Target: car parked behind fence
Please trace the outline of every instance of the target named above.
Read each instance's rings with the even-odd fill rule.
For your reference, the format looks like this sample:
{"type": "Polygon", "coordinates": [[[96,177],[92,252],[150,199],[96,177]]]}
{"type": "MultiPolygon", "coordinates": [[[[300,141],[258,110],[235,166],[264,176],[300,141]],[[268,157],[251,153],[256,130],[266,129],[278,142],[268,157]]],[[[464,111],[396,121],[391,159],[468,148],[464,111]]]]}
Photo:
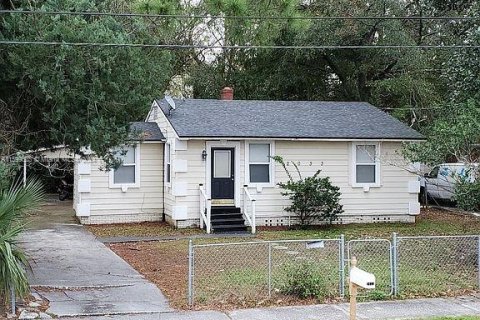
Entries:
{"type": "Polygon", "coordinates": [[[466,179],[471,182],[475,181],[476,173],[478,170],[478,163],[471,164],[457,163],[444,163],[436,166],[428,173],[421,178],[421,194],[427,194],[430,198],[446,200],[452,201],[454,196],[456,183],[461,179],[466,179]]]}

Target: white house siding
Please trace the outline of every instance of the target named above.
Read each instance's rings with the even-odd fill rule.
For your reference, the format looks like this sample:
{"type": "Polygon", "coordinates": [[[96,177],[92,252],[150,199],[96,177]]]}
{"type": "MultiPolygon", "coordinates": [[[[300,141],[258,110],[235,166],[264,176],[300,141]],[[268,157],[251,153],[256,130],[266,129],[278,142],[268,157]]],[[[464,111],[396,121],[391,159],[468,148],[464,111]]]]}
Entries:
{"type": "Polygon", "coordinates": [[[90,180],[91,192],[79,192],[79,198],[82,204],[89,204],[89,216],[79,217],[82,223],[87,224],[112,223],[138,222],[145,221],[156,221],[161,220],[164,208],[163,197],[163,181],[164,177],[163,162],[164,143],[142,143],[138,146],[140,149],[140,188],[129,187],[124,193],[121,188],[109,188],[109,172],[100,169],[105,166],[101,160],[92,160],[90,174],[78,175],[79,181],[86,180],[90,180]]]}
{"type": "Polygon", "coordinates": [[[166,215],[179,227],[187,226],[199,223],[199,184],[205,182],[205,161],[202,160],[201,154],[205,147],[205,141],[195,141],[191,140],[187,142],[187,150],[175,150],[172,156],[172,176],[171,187],[167,189],[167,195],[171,197],[172,205],[172,211],[166,211],[166,215]],[[178,163],[182,161],[186,161],[187,167],[187,172],[177,172],[178,163]],[[177,218],[181,218],[179,221],[177,218]]]}
{"type": "MultiPolygon", "coordinates": [[[[381,155],[381,187],[368,189],[368,192],[361,188],[351,186],[350,160],[351,142],[275,141],[275,154],[283,157],[286,162],[290,162],[289,169],[295,178],[296,172],[291,162],[295,161],[304,176],[312,175],[319,169],[323,170],[321,175],[330,177],[333,183],[339,187],[342,194],[341,201],[345,211],[339,219],[338,223],[396,221],[414,222],[414,216],[409,215],[409,205],[417,205],[417,193],[409,193],[408,185],[410,181],[416,181],[418,177],[405,171],[406,163],[398,153],[401,147],[399,142],[383,142],[380,147],[381,155]]],[[[183,227],[199,223],[199,183],[206,184],[206,161],[202,160],[201,155],[206,146],[206,140],[188,140],[187,150],[176,150],[172,158],[172,163],[178,160],[186,160],[188,164],[188,172],[172,173],[172,188],[167,188],[166,201],[168,196],[173,206],[179,206],[186,212],[186,216],[176,217],[166,210],[167,218],[178,227],[183,227]],[[174,185],[178,183],[186,185],[186,189],[181,196],[172,196],[174,185]]],[[[289,205],[288,199],[280,195],[281,190],[278,186],[259,188],[248,188],[256,200],[257,225],[286,225],[294,222],[294,217],[285,212],[284,208],[289,205]]],[[[245,141],[240,141],[240,174],[236,173],[236,178],[241,180],[241,185],[245,184],[245,141]]],[[[286,181],[287,175],[282,167],[276,163],[275,168],[275,183],[286,181]]],[[[244,192],[240,192],[241,200],[244,192]]]]}
{"type": "MultiPolygon", "coordinates": [[[[149,113],[146,120],[148,122],[156,122],[165,138],[167,143],[171,144],[171,160],[172,164],[175,157],[175,143],[177,136],[175,131],[167,119],[165,115],[161,110],[154,100],[149,113]]],[[[172,186],[175,179],[175,175],[172,170],[171,179],[171,183],[165,183],[163,187],[164,197],[164,210],[165,216],[168,222],[175,224],[175,221],[172,220],[173,210],[176,203],[176,196],[173,195],[173,191],[172,186]]],[[[166,164],[162,163],[162,170],[164,170],[166,164]]]]}
{"type": "MultiPolygon", "coordinates": [[[[401,147],[401,143],[391,142],[383,142],[380,147],[380,176],[381,187],[376,188],[372,187],[366,193],[362,187],[351,187],[351,142],[335,142],[277,141],[275,145],[275,154],[283,157],[286,162],[291,164],[287,167],[294,178],[297,174],[291,162],[296,162],[303,176],[312,176],[318,169],[322,170],[321,176],[329,176],[333,184],[340,187],[341,197],[344,212],[339,218],[339,223],[389,221],[397,221],[414,222],[414,217],[409,214],[409,202],[418,203],[417,193],[408,193],[408,187],[409,181],[416,181],[418,177],[404,170],[406,163],[398,152],[401,147]]],[[[290,204],[287,198],[280,196],[281,189],[277,186],[272,188],[264,188],[258,194],[255,189],[251,190],[257,200],[257,223],[261,225],[270,224],[274,225],[290,223],[290,218],[283,209],[290,204]]],[[[276,165],[275,170],[275,182],[286,181],[288,178],[282,166],[276,165]]]]}
{"type": "Polygon", "coordinates": [[[168,139],[172,139],[177,136],[175,131],[166,117],[159,107],[155,101],[152,105],[151,109],[148,116],[146,120],[148,122],[156,122],[158,125],[163,135],[168,139]]]}

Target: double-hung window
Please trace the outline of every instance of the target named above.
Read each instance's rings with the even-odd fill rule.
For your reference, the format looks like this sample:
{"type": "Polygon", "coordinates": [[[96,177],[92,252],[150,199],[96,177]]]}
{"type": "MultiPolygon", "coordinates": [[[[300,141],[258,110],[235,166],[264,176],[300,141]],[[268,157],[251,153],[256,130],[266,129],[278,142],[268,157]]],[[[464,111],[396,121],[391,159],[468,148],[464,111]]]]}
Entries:
{"type": "Polygon", "coordinates": [[[133,146],[127,146],[120,149],[116,151],[116,156],[121,162],[118,168],[114,169],[111,173],[110,186],[115,187],[127,186],[138,187],[139,185],[139,148],[138,144],[133,146]]]}
{"type": "Polygon", "coordinates": [[[379,186],[380,183],[378,158],[379,146],[378,144],[353,144],[353,184],[357,186],[379,186]]]}
{"type": "Polygon", "coordinates": [[[171,182],[171,144],[167,143],[165,145],[165,169],[164,167],[165,173],[165,182],[166,184],[170,184],[171,182]]]}
{"type": "Polygon", "coordinates": [[[273,165],[271,155],[272,157],[273,149],[272,143],[258,143],[248,143],[247,146],[248,150],[247,179],[249,184],[265,185],[269,185],[273,184],[273,165]]]}

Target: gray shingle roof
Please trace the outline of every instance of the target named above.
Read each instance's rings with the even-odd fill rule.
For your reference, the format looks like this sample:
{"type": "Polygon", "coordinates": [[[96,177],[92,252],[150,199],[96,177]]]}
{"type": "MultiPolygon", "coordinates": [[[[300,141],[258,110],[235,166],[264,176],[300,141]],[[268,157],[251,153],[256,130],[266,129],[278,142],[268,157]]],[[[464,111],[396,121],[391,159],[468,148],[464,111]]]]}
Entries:
{"type": "Polygon", "coordinates": [[[165,138],[160,130],[157,123],[153,122],[130,122],[130,130],[132,137],[132,139],[136,140],[149,141],[160,141],[165,140],[165,138]]]}
{"type": "Polygon", "coordinates": [[[276,138],[311,138],[366,139],[423,139],[422,135],[386,113],[365,102],[334,102],[312,101],[270,101],[236,100],[231,101],[200,99],[175,99],[176,109],[169,114],[169,107],[165,100],[156,100],[159,105],[180,137],[232,137],[251,138],[255,137],[276,138]]]}

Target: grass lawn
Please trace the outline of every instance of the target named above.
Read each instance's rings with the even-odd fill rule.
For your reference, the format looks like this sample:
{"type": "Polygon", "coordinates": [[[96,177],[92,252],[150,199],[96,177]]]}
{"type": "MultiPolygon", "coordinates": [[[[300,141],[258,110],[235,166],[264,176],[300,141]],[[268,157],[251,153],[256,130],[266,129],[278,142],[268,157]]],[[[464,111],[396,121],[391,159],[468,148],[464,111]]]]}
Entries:
{"type": "Polygon", "coordinates": [[[433,318],[417,319],[415,320],[480,320],[480,316],[463,316],[461,317],[437,317],[433,318]]]}
{"type": "Polygon", "coordinates": [[[390,238],[393,232],[397,232],[400,235],[409,235],[413,236],[420,235],[473,235],[480,234],[480,219],[469,215],[457,214],[447,211],[435,209],[422,210],[422,212],[416,219],[416,224],[394,223],[360,224],[340,225],[336,225],[328,227],[319,227],[307,230],[283,230],[280,232],[266,228],[262,229],[260,226],[259,238],[271,240],[282,239],[332,238],[337,237],[343,233],[347,239],[374,238],[390,238]]]}
{"type": "MultiPolygon", "coordinates": [[[[288,250],[274,250],[272,257],[274,261],[271,280],[273,284],[272,298],[268,298],[267,285],[268,278],[264,260],[267,255],[261,245],[251,248],[228,248],[226,252],[222,247],[210,248],[197,248],[195,252],[196,262],[195,269],[196,273],[195,294],[196,309],[225,309],[276,305],[309,304],[317,302],[338,302],[338,250],[334,245],[330,248],[326,245],[323,251],[316,250],[318,255],[315,261],[319,261],[319,274],[329,288],[322,297],[301,300],[281,294],[280,289],[285,277],[285,266],[301,259],[310,259],[304,245],[298,248],[289,244],[288,250]]],[[[439,243],[432,249],[430,243],[415,243],[416,252],[405,252],[411,259],[404,259],[399,269],[403,298],[422,296],[450,296],[469,293],[476,289],[476,260],[471,262],[470,251],[477,248],[466,243],[439,243]],[[471,248],[464,251],[457,248],[471,248]],[[437,265],[444,265],[441,271],[437,265]],[[432,283],[432,274],[436,275],[432,283]],[[460,260],[462,267],[457,267],[460,260]]],[[[415,224],[377,224],[326,226],[303,230],[260,228],[256,238],[219,238],[195,239],[194,244],[291,239],[322,239],[335,238],[344,233],[347,239],[374,238],[390,238],[393,231],[403,235],[453,235],[480,234],[480,220],[472,216],[453,214],[447,211],[431,209],[422,212],[415,224]]],[[[162,290],[175,308],[186,310],[188,257],[188,239],[165,241],[110,244],[112,249],[162,290]]],[[[170,236],[196,234],[198,230],[177,230],[162,224],[147,224],[95,226],[89,229],[98,236],[127,236],[155,235],[170,236]]],[[[381,255],[369,254],[373,247],[363,250],[368,253],[359,259],[365,268],[375,273],[377,277],[377,289],[372,298],[386,299],[390,286],[388,251],[384,248],[379,248],[381,255]]],[[[377,244],[381,246],[388,246],[388,242],[377,244]]]]}
{"type": "MultiPolygon", "coordinates": [[[[325,238],[335,238],[344,233],[347,239],[372,238],[389,238],[394,231],[401,235],[441,235],[480,234],[480,219],[469,215],[456,214],[446,211],[434,209],[428,210],[423,210],[421,215],[418,216],[415,224],[397,223],[358,224],[325,226],[317,226],[306,230],[268,227],[258,227],[257,238],[267,240],[290,239],[325,238]]],[[[205,233],[198,228],[180,229],[176,229],[166,223],[156,222],[146,222],[144,223],[120,224],[92,225],[88,226],[89,230],[98,237],[135,236],[185,236],[205,233]]]]}

